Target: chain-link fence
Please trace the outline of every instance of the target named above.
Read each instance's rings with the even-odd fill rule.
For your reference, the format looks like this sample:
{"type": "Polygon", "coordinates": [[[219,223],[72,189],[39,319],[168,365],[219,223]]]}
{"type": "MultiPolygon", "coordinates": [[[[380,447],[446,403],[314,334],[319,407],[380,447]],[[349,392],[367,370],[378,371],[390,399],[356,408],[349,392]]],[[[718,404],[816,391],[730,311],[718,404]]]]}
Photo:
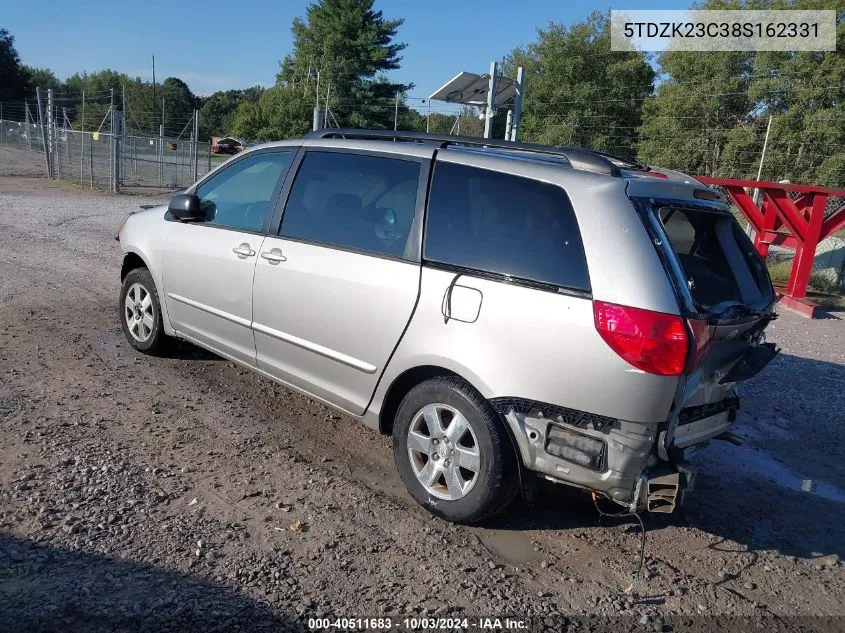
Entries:
{"type": "Polygon", "coordinates": [[[123,188],[148,187],[163,189],[179,189],[187,187],[221,162],[221,158],[211,154],[211,143],[161,134],[154,136],[128,135],[123,130],[122,113],[115,111],[111,116],[115,132],[81,131],[55,123],[45,126],[29,121],[28,114],[23,121],[0,119],[0,146],[39,154],[44,176],[71,181],[92,188],[119,191],[123,188]]]}

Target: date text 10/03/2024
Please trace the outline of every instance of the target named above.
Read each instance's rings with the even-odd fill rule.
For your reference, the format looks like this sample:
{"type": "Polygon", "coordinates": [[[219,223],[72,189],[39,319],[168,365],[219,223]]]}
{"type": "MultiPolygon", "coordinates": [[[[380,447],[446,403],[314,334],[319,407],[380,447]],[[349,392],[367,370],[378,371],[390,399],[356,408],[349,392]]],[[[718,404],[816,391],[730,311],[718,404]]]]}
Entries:
{"type": "Polygon", "coordinates": [[[455,630],[475,629],[480,630],[496,630],[515,631],[528,629],[528,622],[523,619],[507,617],[503,618],[495,617],[467,618],[432,618],[420,617],[392,618],[388,617],[368,618],[308,618],[308,628],[313,631],[330,630],[357,631],[385,631],[399,628],[418,631],[455,630]]]}

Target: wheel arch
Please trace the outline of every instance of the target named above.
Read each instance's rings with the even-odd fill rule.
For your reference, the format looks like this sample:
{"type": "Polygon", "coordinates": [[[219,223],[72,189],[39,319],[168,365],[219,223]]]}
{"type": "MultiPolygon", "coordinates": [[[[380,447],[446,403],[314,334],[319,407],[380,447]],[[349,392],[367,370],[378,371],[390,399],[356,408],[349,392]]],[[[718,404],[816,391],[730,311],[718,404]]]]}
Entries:
{"type": "Polygon", "coordinates": [[[141,255],[133,251],[127,251],[124,256],[121,269],[121,274],[120,278],[122,282],[130,271],[139,268],[145,268],[150,269],[148,264],[141,255]]]}
{"type": "Polygon", "coordinates": [[[171,336],[177,335],[175,329],[171,323],[168,312],[162,285],[162,280],[157,277],[156,272],[144,256],[137,249],[130,247],[128,248],[124,247],[124,255],[121,268],[121,284],[130,271],[140,268],[145,268],[150,271],[158,295],[160,308],[162,315],[165,333],[171,336]]]}

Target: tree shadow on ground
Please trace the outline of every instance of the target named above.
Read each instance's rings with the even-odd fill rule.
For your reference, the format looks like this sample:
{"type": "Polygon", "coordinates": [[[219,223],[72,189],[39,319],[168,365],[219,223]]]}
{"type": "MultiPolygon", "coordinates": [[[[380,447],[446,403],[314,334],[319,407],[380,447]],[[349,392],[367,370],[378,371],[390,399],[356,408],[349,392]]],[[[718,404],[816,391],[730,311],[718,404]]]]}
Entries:
{"type": "Polygon", "coordinates": [[[293,619],[286,619],[263,604],[230,588],[154,566],[108,558],[102,555],[36,544],[20,537],[0,533],[0,629],[11,632],[38,631],[78,631],[86,633],[104,631],[231,631],[304,631],[305,627],[293,619]]]}

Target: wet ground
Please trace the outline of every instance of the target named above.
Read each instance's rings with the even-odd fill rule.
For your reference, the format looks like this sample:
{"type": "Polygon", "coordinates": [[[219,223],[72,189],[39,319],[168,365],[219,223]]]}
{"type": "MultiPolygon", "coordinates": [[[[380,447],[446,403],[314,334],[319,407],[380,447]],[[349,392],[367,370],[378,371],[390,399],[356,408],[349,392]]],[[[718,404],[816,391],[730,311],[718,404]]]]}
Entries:
{"type": "Polygon", "coordinates": [[[589,498],[577,491],[541,483],[533,500],[521,501],[483,528],[456,527],[432,518],[410,500],[394,470],[389,441],[315,403],[187,344],[165,359],[141,356],[124,343],[116,310],[121,256],[113,232],[128,210],[163,200],[92,193],[34,178],[0,177],[0,528],[0,620],[8,630],[276,630],[307,628],[308,616],[442,615],[531,617],[534,630],[685,630],[689,629],[842,630],[845,626],[845,528],[845,438],[845,313],[834,313],[810,322],[786,312],[770,327],[769,338],[783,347],[783,354],[742,391],[743,407],[734,431],[747,440],[742,448],[716,442],[699,452],[699,479],[682,512],[673,517],[646,516],[645,573],[630,596],[622,593],[639,561],[640,534],[634,521],[599,518],[589,498]]]}

